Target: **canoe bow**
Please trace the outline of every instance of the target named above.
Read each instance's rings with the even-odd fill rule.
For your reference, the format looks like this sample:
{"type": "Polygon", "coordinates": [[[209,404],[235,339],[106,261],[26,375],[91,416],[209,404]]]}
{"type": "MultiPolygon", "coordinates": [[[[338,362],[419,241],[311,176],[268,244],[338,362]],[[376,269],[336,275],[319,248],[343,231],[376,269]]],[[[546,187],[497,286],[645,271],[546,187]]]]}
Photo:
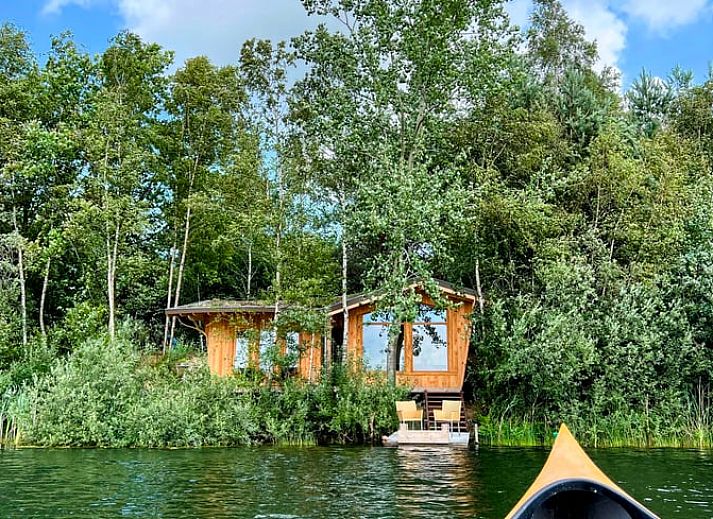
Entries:
{"type": "MultiPolygon", "coordinates": [[[[555,495],[560,501],[558,510],[566,509],[567,502],[576,503],[576,507],[581,510],[584,500],[591,501],[593,506],[599,507],[599,511],[588,512],[586,517],[618,519],[658,519],[657,516],[641,505],[617,485],[600,469],[594,463],[584,451],[566,426],[562,424],[554,444],[545,464],[536,479],[505,519],[536,519],[540,517],[559,517],[552,509],[545,510],[555,495]]],[[[564,517],[573,516],[569,512],[564,517]]]]}

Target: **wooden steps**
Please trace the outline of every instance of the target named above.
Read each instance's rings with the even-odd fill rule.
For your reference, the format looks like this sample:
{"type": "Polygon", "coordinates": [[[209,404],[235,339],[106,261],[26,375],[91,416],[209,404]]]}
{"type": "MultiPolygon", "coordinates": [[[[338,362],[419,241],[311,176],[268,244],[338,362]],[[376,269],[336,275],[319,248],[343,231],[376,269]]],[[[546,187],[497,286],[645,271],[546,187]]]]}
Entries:
{"type": "Polygon", "coordinates": [[[460,424],[454,424],[454,430],[464,432],[469,430],[467,424],[465,413],[465,404],[462,392],[437,393],[432,392],[414,393],[416,400],[420,402],[424,410],[425,426],[426,430],[435,429],[435,425],[433,413],[434,409],[441,409],[443,400],[457,400],[461,402],[460,415],[460,424]]]}

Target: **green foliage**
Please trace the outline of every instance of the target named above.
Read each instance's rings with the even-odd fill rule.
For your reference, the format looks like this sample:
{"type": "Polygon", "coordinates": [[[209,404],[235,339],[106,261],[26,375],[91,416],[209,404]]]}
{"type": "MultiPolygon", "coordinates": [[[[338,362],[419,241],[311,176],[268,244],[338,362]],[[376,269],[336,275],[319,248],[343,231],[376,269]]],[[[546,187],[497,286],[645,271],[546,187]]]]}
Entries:
{"type": "Polygon", "coordinates": [[[100,306],[98,307],[86,302],[78,304],[67,311],[62,321],[53,328],[50,337],[51,343],[58,349],[62,351],[70,351],[77,346],[82,344],[88,337],[97,337],[101,335],[104,329],[105,317],[105,308],[100,306]]]}
{"type": "Polygon", "coordinates": [[[595,64],[597,57],[596,43],[586,41],[584,27],[570,19],[561,3],[556,0],[537,0],[530,18],[530,26],[527,33],[528,58],[547,84],[557,83],[570,69],[589,70],[595,64]]]}
{"type": "Polygon", "coordinates": [[[330,372],[324,375],[315,390],[314,398],[317,404],[316,419],[319,426],[318,437],[335,437],[342,442],[371,441],[380,439],[381,435],[395,430],[397,424],[394,402],[406,398],[408,394],[407,388],[395,386],[387,382],[385,377],[364,372],[360,362],[334,366],[330,372]]]}
{"type": "Polygon", "coordinates": [[[635,80],[630,89],[626,94],[626,99],[630,106],[630,114],[642,133],[648,137],[653,136],[662,125],[667,115],[674,97],[673,93],[670,87],[660,79],[652,76],[643,69],[640,76],[635,80]]]}
{"type": "MultiPolygon", "coordinates": [[[[19,431],[21,440],[49,445],[184,445],[371,440],[394,426],[391,402],[402,390],[337,365],[313,388],[288,378],[296,353],[270,355],[280,374],[266,376],[260,371],[215,381],[204,370],[184,370],[186,350],[153,364],[149,353],[172,327],[162,311],[166,305],[216,297],[280,300],[276,329],[283,335],[298,328],[324,334],[327,325],[318,311],[338,293],[376,289],[385,295],[380,310],[395,312],[391,349],[396,348],[399,322],[412,319],[416,294],[406,289],[416,277],[434,297],[436,276],[476,289],[481,296],[473,321],[473,353],[468,376],[488,436],[522,442],[547,441],[557,421],[565,420],[591,444],[710,443],[713,354],[713,80],[695,83],[691,74],[678,68],[665,80],[644,73],[622,94],[612,70],[596,71],[596,47],[556,0],[537,0],[526,35],[509,26],[501,1],[417,0],[303,0],[307,11],[338,22],[340,32],[325,23],[285,44],[251,39],[242,47],[239,64],[217,67],[203,57],[189,59],[172,75],[166,74],[173,54],[126,31],[116,36],[101,56],[89,56],[66,34],[52,40],[46,62],[38,63],[22,30],[7,24],[0,26],[0,390],[3,394],[0,431],[19,431]],[[132,337],[108,341],[103,333],[132,322],[132,337]],[[268,378],[282,383],[280,391],[261,386],[268,378]]],[[[182,328],[178,343],[188,351],[196,336],[182,328]]]]}
{"type": "Polygon", "coordinates": [[[55,361],[47,375],[36,369],[34,383],[24,385],[20,391],[4,388],[2,405],[15,427],[15,441],[23,444],[53,446],[113,446],[178,447],[214,445],[243,445],[261,443],[365,442],[376,440],[396,427],[394,400],[404,397],[408,390],[366,379],[368,374],[348,371],[341,366],[326,374],[319,385],[307,385],[295,379],[287,379],[278,389],[239,377],[212,378],[203,362],[197,368],[180,372],[175,369],[175,360],[151,365],[125,337],[127,331],[120,327],[117,340],[111,341],[107,337],[87,340],[66,358],[55,361]]]}
{"type": "Polygon", "coordinates": [[[698,434],[710,435],[711,409],[706,398],[710,369],[710,354],[695,340],[696,322],[690,320],[676,283],[669,277],[658,278],[655,283],[645,282],[617,283],[617,287],[604,294],[597,290],[596,280],[590,268],[559,262],[537,272],[545,284],[543,300],[523,297],[491,307],[482,324],[488,335],[488,340],[478,347],[481,397],[487,403],[491,435],[514,438],[513,432],[502,433],[503,424],[527,428],[527,424],[542,424],[545,430],[554,429],[561,420],[576,429],[581,440],[590,444],[632,443],[646,445],[659,440],[695,444],[698,434]]]}

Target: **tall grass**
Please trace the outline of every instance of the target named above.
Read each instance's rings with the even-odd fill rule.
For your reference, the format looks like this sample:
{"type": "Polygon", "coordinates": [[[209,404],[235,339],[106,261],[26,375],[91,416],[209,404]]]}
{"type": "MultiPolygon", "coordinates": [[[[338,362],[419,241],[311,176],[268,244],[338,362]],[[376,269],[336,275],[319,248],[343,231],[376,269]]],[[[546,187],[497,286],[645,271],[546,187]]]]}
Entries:
{"type": "MultiPolygon", "coordinates": [[[[708,419],[703,420],[698,408],[692,404],[672,419],[668,416],[664,419],[643,413],[617,413],[606,417],[596,416],[563,418],[581,445],[589,447],[682,448],[713,448],[713,429],[708,419]]],[[[482,416],[479,421],[480,440],[482,444],[502,446],[544,446],[553,444],[560,421],[537,421],[513,417],[500,417],[494,420],[488,416],[482,416]]]]}
{"type": "Polygon", "coordinates": [[[366,375],[358,370],[336,367],[324,375],[320,384],[310,385],[295,379],[287,379],[279,387],[267,386],[254,380],[241,377],[216,378],[210,375],[204,362],[198,369],[180,372],[169,363],[147,363],[129,341],[94,339],[88,341],[67,358],[56,362],[48,374],[11,391],[6,391],[0,403],[0,418],[3,439],[17,444],[45,446],[156,447],[228,446],[269,443],[292,444],[374,441],[397,426],[393,401],[404,396],[407,390],[390,386],[383,380],[367,380],[366,375]]]}

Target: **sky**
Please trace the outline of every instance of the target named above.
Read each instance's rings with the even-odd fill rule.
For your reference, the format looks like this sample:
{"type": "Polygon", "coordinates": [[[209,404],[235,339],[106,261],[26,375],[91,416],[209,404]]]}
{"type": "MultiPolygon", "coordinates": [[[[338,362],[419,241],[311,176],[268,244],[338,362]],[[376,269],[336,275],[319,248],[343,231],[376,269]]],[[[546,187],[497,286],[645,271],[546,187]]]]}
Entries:
{"type": "MultiPolygon", "coordinates": [[[[104,50],[112,36],[122,29],[132,30],[148,41],[154,41],[176,53],[176,63],[180,64],[188,57],[203,54],[218,64],[236,63],[242,42],[250,37],[267,38],[275,41],[291,37],[316,26],[317,20],[307,17],[299,0],[0,0],[0,21],[13,23],[27,32],[35,50],[42,57],[49,47],[50,36],[69,30],[75,35],[76,41],[91,53],[98,53],[104,50]]],[[[713,55],[713,0],[561,0],[571,17],[583,25],[589,38],[597,41],[600,54],[599,67],[614,66],[621,72],[623,87],[629,85],[643,69],[659,77],[666,77],[676,65],[693,71],[697,81],[706,80],[713,55]]],[[[532,6],[531,0],[511,0],[506,6],[514,23],[524,27],[532,6]]]]}

